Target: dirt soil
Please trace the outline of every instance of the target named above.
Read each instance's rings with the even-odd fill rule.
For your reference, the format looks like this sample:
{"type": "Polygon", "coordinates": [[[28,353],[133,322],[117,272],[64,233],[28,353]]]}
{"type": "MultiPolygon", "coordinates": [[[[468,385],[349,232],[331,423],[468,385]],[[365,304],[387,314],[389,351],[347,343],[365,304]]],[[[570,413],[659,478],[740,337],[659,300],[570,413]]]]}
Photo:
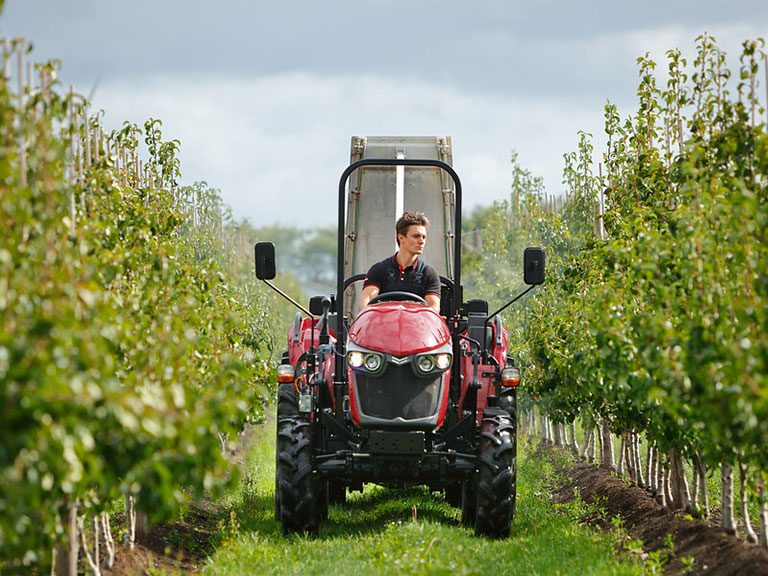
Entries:
{"type": "MultiPolygon", "coordinates": [[[[612,518],[620,516],[629,538],[642,540],[644,551],[651,553],[657,551],[669,558],[664,565],[664,574],[696,574],[717,576],[768,575],[768,551],[731,535],[709,522],[686,519],[661,506],[649,492],[606,473],[590,464],[580,462],[562,471],[560,485],[554,487],[553,498],[555,502],[566,502],[572,499],[576,488],[584,502],[596,504],[600,511],[585,520],[606,530],[612,529],[612,518]],[[682,558],[693,558],[693,570],[686,573],[682,558]],[[674,548],[670,551],[667,534],[674,538],[674,548]]],[[[152,527],[147,545],[138,545],[131,551],[119,545],[114,568],[102,573],[117,576],[137,576],[150,574],[150,569],[166,574],[189,574],[199,572],[212,552],[220,528],[218,524],[222,515],[209,504],[188,511],[182,521],[152,527]]],[[[716,516],[720,513],[716,509],[712,514],[716,516]]]]}
{"type": "Polygon", "coordinates": [[[213,543],[219,531],[218,517],[214,510],[204,506],[191,509],[182,520],[169,524],[160,524],[151,528],[146,545],[136,544],[133,550],[118,546],[113,569],[102,569],[102,574],[116,576],[141,576],[150,574],[150,568],[156,573],[175,574],[188,574],[200,572],[207,558],[214,550],[213,543]]]}
{"type": "Polygon", "coordinates": [[[606,529],[612,528],[611,517],[620,516],[623,520],[623,525],[631,538],[642,540],[646,552],[658,551],[669,556],[669,560],[664,566],[664,574],[679,574],[685,571],[681,558],[693,558],[693,569],[688,574],[703,574],[715,576],[740,575],[768,575],[768,550],[727,534],[723,529],[708,522],[687,519],[661,506],[648,491],[625,482],[587,463],[577,463],[563,472],[564,482],[554,491],[555,502],[565,502],[574,498],[574,490],[578,489],[583,501],[587,503],[596,503],[606,513],[594,515],[587,520],[606,529]],[[670,550],[667,542],[669,533],[674,539],[674,548],[670,550]]]}

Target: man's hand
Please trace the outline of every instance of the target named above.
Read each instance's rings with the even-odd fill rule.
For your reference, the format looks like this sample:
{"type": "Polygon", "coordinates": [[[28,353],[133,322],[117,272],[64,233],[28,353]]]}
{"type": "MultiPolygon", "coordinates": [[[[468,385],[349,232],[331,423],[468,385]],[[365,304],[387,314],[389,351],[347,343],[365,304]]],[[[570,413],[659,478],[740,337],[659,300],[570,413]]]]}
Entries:
{"type": "Polygon", "coordinates": [[[374,285],[369,285],[363,289],[360,298],[359,304],[361,309],[368,305],[369,301],[380,293],[379,287],[374,285]]]}

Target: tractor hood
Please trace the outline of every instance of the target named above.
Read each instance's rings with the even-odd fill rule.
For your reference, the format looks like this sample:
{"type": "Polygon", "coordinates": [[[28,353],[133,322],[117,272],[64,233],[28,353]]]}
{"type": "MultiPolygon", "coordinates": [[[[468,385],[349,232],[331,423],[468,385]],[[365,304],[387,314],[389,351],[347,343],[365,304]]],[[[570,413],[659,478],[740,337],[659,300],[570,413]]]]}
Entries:
{"type": "Polygon", "coordinates": [[[349,329],[349,339],[357,345],[370,350],[401,357],[428,351],[444,345],[450,341],[450,333],[443,319],[429,307],[417,303],[399,302],[383,302],[370,305],[355,318],[349,329]]]}

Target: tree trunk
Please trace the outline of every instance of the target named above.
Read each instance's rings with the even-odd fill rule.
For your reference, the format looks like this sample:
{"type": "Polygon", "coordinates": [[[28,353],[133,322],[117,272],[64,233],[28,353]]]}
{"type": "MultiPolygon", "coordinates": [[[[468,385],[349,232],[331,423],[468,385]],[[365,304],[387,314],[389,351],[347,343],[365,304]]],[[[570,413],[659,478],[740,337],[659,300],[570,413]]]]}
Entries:
{"type": "Polygon", "coordinates": [[[570,435],[571,441],[571,452],[574,458],[578,458],[579,454],[579,447],[576,435],[575,424],[572,420],[569,424],[570,435]]]}
{"type": "Polygon", "coordinates": [[[582,447],[581,454],[582,460],[587,460],[589,457],[590,448],[593,450],[593,438],[592,440],[593,429],[590,427],[585,427],[585,432],[584,443],[582,447]]]}
{"type": "Polygon", "coordinates": [[[620,440],[619,457],[616,469],[618,477],[621,477],[624,472],[624,466],[626,459],[627,461],[626,454],[627,450],[626,439],[626,433],[621,433],[620,440]]]}
{"type": "Polygon", "coordinates": [[[657,497],[661,505],[666,507],[668,499],[667,497],[668,485],[666,478],[665,466],[663,460],[663,456],[657,447],[656,451],[657,453],[657,497]]]}
{"type": "Polygon", "coordinates": [[[554,422],[553,425],[554,445],[559,447],[563,445],[563,439],[561,435],[562,428],[560,423],[554,422]]]}
{"type": "Polygon", "coordinates": [[[57,546],[52,573],[56,576],[77,576],[77,571],[79,551],[78,529],[77,522],[77,505],[68,505],[68,514],[66,526],[67,540],[63,543],[57,546]]]}
{"type": "Polygon", "coordinates": [[[733,496],[733,467],[729,464],[722,464],[721,468],[722,490],[722,502],[721,523],[726,532],[732,534],[736,534],[736,524],[734,515],[733,496]]]}
{"type": "Polygon", "coordinates": [[[608,471],[615,471],[615,464],[613,440],[613,435],[610,429],[608,421],[604,419],[602,427],[603,449],[602,456],[602,468],[608,471]]]}
{"type": "Polygon", "coordinates": [[[746,536],[748,541],[752,543],[757,543],[758,539],[751,523],[748,504],[747,479],[747,467],[740,456],[739,458],[740,482],[741,510],[743,523],[746,536]]]}
{"type": "Polygon", "coordinates": [[[694,455],[693,466],[693,480],[691,490],[691,511],[695,517],[700,515],[699,498],[699,489],[700,475],[699,475],[696,461],[696,457],[694,455]]]}
{"type": "Polygon", "coordinates": [[[682,457],[677,449],[670,450],[670,485],[672,497],[671,509],[676,510],[683,509],[689,512],[691,511],[690,496],[690,492],[687,480],[684,471],[684,465],[682,457]]]}
{"type": "MultiPolygon", "coordinates": [[[[85,516],[83,516],[79,519],[78,524],[82,547],[85,556],[85,560],[90,569],[91,576],[101,576],[101,573],[99,559],[99,524],[95,520],[93,525],[94,531],[94,553],[92,556],[87,540],[87,531],[85,525],[85,516]]],[[[94,514],[94,520],[97,518],[94,514]]]]}
{"type": "Polygon", "coordinates": [[[550,443],[549,430],[548,419],[544,412],[540,410],[540,424],[541,436],[542,440],[546,443],[550,443]]]}
{"type": "Polygon", "coordinates": [[[146,546],[149,542],[149,526],[148,513],[141,511],[136,511],[136,542],[146,546]]]}
{"type": "Polygon", "coordinates": [[[106,551],[107,552],[105,564],[108,569],[112,568],[114,564],[115,554],[115,546],[111,531],[110,521],[110,517],[108,513],[104,512],[101,517],[102,525],[102,531],[104,535],[104,539],[106,551]]]}
{"type": "Polygon", "coordinates": [[[700,500],[702,508],[701,511],[704,518],[709,518],[710,514],[710,509],[707,482],[707,472],[706,465],[698,451],[694,452],[695,462],[695,467],[699,478],[700,494],[700,500]]]}
{"type": "Polygon", "coordinates": [[[656,451],[650,442],[647,449],[647,487],[655,497],[658,491],[657,486],[656,454],[656,451]]]}
{"type": "Polygon", "coordinates": [[[602,467],[605,457],[604,442],[604,438],[602,430],[599,424],[596,427],[596,433],[595,431],[597,442],[595,458],[596,462],[602,467]]]}
{"type": "Polygon", "coordinates": [[[760,518],[759,539],[760,545],[764,548],[768,549],[768,501],[766,498],[764,482],[761,474],[760,473],[758,483],[758,496],[760,504],[760,518]]]}
{"type": "Polygon", "coordinates": [[[632,451],[637,485],[642,488],[645,488],[646,484],[644,481],[640,444],[640,436],[638,432],[633,431],[631,434],[632,445],[632,451]]]}

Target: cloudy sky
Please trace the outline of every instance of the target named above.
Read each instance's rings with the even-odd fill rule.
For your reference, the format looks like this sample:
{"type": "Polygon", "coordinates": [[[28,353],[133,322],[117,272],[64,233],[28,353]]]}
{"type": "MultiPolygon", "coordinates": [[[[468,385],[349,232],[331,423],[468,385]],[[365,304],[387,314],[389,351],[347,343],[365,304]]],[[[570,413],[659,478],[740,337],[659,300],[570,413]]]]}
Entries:
{"type": "Polygon", "coordinates": [[[661,63],[666,49],[681,48],[692,62],[695,36],[708,31],[728,53],[734,68],[742,40],[768,36],[768,1],[620,0],[331,0],[8,0],[0,21],[0,37],[24,36],[34,42],[36,59],[61,58],[61,83],[91,97],[111,127],[152,117],[163,119],[165,135],[182,141],[182,169],[184,182],[204,180],[220,190],[237,217],[248,218],[254,224],[334,225],[337,176],[349,162],[349,143],[352,135],[452,135],[455,166],[465,186],[465,206],[490,203],[509,194],[510,151],[517,150],[522,165],[543,178],[549,192],[561,192],[562,155],[575,147],[578,129],[594,133],[598,150],[602,142],[602,109],[607,99],[619,105],[623,115],[633,113],[637,73],[634,59],[648,51],[661,63]]]}

